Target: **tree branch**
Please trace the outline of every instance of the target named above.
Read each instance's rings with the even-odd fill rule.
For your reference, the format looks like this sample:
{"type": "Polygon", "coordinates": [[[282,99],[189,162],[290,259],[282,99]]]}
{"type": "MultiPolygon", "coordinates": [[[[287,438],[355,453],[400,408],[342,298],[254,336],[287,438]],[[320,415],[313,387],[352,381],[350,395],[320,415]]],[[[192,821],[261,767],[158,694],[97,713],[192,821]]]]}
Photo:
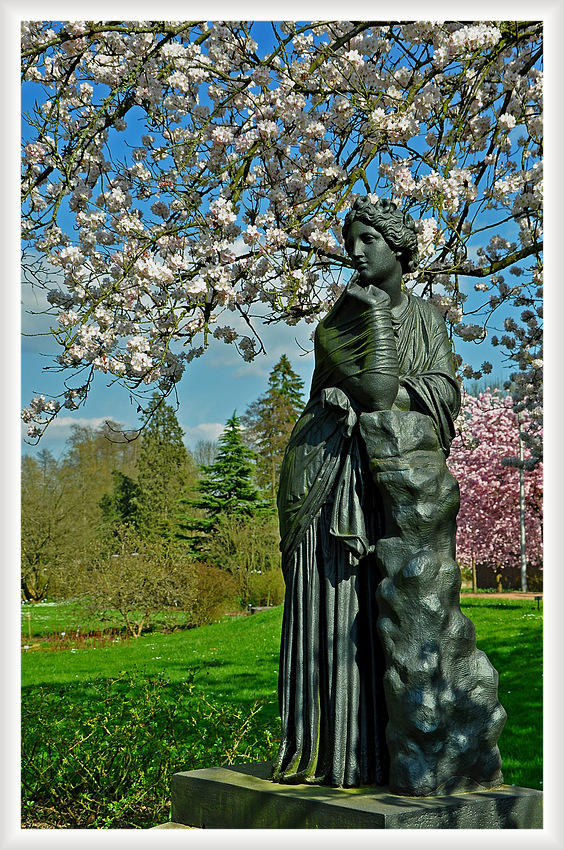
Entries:
{"type": "Polygon", "coordinates": [[[509,255],[501,260],[492,262],[488,267],[465,270],[458,272],[463,275],[473,277],[487,277],[500,271],[517,262],[530,256],[539,254],[543,248],[543,242],[540,242],[509,255]]]}

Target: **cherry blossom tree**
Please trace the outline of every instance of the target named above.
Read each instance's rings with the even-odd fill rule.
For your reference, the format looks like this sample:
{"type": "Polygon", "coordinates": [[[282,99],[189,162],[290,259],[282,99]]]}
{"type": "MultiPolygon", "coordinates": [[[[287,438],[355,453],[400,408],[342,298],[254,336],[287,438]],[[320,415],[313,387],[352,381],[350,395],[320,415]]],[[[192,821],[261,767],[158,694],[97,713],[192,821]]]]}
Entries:
{"type": "MultiPolygon", "coordinates": [[[[60,351],[55,367],[64,373],[59,398],[35,397],[23,413],[31,437],[38,437],[61,408],[73,409],[84,403],[96,371],[136,392],[171,393],[190,362],[204,353],[213,336],[235,346],[247,361],[264,349],[261,327],[273,321],[313,323],[336,299],[349,274],[341,233],[343,215],[359,194],[390,198],[418,221],[420,268],[405,284],[436,303],[445,315],[454,339],[481,341],[500,316],[505,333],[496,339],[516,362],[520,401],[531,413],[531,421],[540,416],[541,338],[542,23],[527,21],[308,22],[102,21],[29,22],[22,25],[22,75],[25,102],[36,101],[25,113],[22,169],[24,269],[27,281],[46,289],[60,351]]],[[[461,376],[479,377],[492,369],[487,361],[478,369],[460,361],[461,376]]]]}
{"type": "MultiPolygon", "coordinates": [[[[487,564],[497,572],[507,567],[520,568],[520,533],[519,470],[503,461],[507,457],[518,456],[519,430],[518,416],[524,419],[526,413],[515,414],[512,397],[495,391],[486,391],[476,397],[463,393],[461,414],[457,422],[457,435],[452,444],[448,465],[451,472],[459,480],[461,501],[458,519],[457,546],[457,558],[461,566],[469,567],[473,564],[487,564]]],[[[525,496],[525,528],[527,564],[542,565],[543,475],[542,463],[527,463],[531,458],[530,450],[526,450],[524,482],[525,496]]]]}

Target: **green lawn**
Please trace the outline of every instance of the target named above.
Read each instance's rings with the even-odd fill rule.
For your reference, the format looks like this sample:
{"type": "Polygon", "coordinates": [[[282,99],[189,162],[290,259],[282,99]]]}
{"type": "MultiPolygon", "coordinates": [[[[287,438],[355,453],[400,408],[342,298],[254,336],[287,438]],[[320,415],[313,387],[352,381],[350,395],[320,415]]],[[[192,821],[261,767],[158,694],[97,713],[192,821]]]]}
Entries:
{"type": "MultiPolygon", "coordinates": [[[[32,642],[27,634],[29,606],[23,606],[22,633],[26,645],[39,647],[22,652],[22,695],[25,727],[33,725],[33,745],[44,759],[44,789],[57,784],[69,769],[63,750],[56,756],[61,765],[57,777],[48,772],[49,760],[53,761],[57,734],[67,740],[82,721],[90,725],[79,732],[73,745],[79,765],[86,760],[80,748],[97,737],[101,717],[121,753],[138,749],[139,767],[131,763],[130,771],[159,773],[151,782],[160,787],[160,811],[152,801],[153,816],[166,820],[166,790],[171,771],[224,762],[232,740],[244,732],[239,750],[231,752],[235,761],[266,758],[274,746],[278,728],[277,673],[282,606],[246,617],[235,617],[195,629],[162,634],[156,632],[126,641],[113,635],[109,643],[96,641],[90,646],[72,637],[78,623],[85,627],[75,603],[32,607],[32,642]],[[164,753],[161,743],[178,734],[182,728],[177,747],[160,765],[148,764],[140,754],[156,747],[164,753]],[[249,726],[245,726],[257,699],[264,704],[249,726]],[[51,632],[60,636],[53,642],[42,639],[51,632]],[[62,643],[60,632],[71,633],[62,643]]],[[[542,614],[531,601],[486,598],[462,600],[462,610],[476,625],[477,643],[499,672],[499,697],[509,716],[500,740],[506,783],[542,789],[542,614]]],[[[112,815],[110,802],[102,814],[91,815],[94,825],[107,827],[125,822],[145,826],[138,801],[112,815]]],[[[109,744],[104,735],[95,753],[86,753],[91,764],[99,764],[99,776],[106,776],[104,749],[109,744]]],[[[64,809],[62,798],[48,804],[60,811],[64,809]]],[[[119,781],[108,793],[109,799],[119,793],[119,781]]],[[[73,813],[78,809],[76,801],[66,804],[73,813]]],[[[41,796],[36,787],[31,798],[41,796]]]]}
{"type": "Polygon", "coordinates": [[[117,637],[111,645],[86,648],[71,648],[64,651],[49,651],[45,648],[24,652],[22,656],[22,686],[45,684],[49,685],[78,683],[95,676],[113,677],[125,672],[151,677],[164,674],[172,682],[182,682],[196,670],[195,683],[206,693],[219,698],[238,703],[252,702],[255,698],[275,701],[282,606],[250,616],[226,618],[221,622],[194,629],[164,634],[155,632],[127,641],[117,637]]]}
{"type": "Polygon", "coordinates": [[[58,634],[62,632],[75,633],[79,627],[83,630],[101,629],[103,625],[100,620],[88,614],[84,604],[79,601],[70,601],[66,602],[43,602],[31,604],[22,604],[21,609],[21,620],[22,638],[31,639],[52,634],[58,634]]]}
{"type": "MultiPolygon", "coordinates": [[[[96,633],[114,631],[119,633],[124,631],[124,619],[115,609],[102,612],[95,612],[83,601],[75,600],[61,602],[43,602],[32,604],[23,604],[21,610],[21,619],[22,639],[29,643],[47,636],[64,636],[67,644],[71,647],[77,634],[96,633]]],[[[186,618],[182,612],[168,610],[165,615],[156,618],[156,628],[161,626],[164,619],[170,627],[174,624],[183,625],[186,618]]]]}
{"type": "MultiPolygon", "coordinates": [[[[248,617],[231,618],[197,629],[164,634],[152,633],[130,641],[116,640],[85,648],[80,641],[61,651],[45,640],[23,644],[40,648],[24,650],[22,657],[23,823],[28,828],[62,827],[79,828],[147,828],[167,819],[170,777],[174,772],[225,763],[264,760],[275,755],[279,725],[276,698],[278,648],[282,608],[277,608],[248,617]]],[[[42,621],[43,635],[47,634],[46,621],[55,618],[50,606],[42,621]]]]}
{"type": "Polygon", "coordinates": [[[476,624],[477,646],[486,653],[499,674],[499,699],[509,716],[499,742],[503,760],[503,772],[505,781],[509,784],[542,789],[543,746],[542,742],[543,722],[542,712],[543,680],[542,609],[538,610],[534,601],[491,599],[485,598],[462,601],[462,611],[476,624]]]}

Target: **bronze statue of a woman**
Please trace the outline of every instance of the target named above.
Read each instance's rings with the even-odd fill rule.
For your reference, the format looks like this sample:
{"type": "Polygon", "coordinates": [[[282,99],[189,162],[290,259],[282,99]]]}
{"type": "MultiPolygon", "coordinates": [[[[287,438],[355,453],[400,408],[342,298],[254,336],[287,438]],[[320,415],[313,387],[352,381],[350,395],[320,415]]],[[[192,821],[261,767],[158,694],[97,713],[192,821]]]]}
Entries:
{"type": "Polygon", "coordinates": [[[273,771],[273,780],[288,783],[325,783],[335,786],[384,785],[401,794],[427,795],[499,785],[502,781],[497,740],[506,715],[497,701],[497,674],[475,644],[473,626],[459,611],[460,575],[453,556],[459,491],[445,464],[461,399],[445,321],[431,304],[402,290],[402,275],[418,267],[417,240],[414,221],[386,199],[373,203],[367,197],[358,199],[345,218],[342,236],[356,270],[345,290],[316,330],[314,371],[310,399],[291,436],[282,466],[278,499],[283,570],[286,584],[279,681],[282,740],[273,771]]]}

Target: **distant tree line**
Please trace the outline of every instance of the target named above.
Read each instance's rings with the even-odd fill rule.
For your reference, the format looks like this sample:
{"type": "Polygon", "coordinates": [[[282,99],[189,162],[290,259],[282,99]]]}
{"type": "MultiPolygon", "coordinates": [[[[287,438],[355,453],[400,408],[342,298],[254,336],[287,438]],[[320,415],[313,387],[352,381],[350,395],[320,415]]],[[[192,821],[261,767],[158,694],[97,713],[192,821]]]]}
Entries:
{"type": "Polygon", "coordinates": [[[189,626],[207,622],[228,607],[281,603],[283,592],[275,498],[280,464],[286,442],[303,406],[303,383],[284,354],[270,374],[268,390],[240,417],[233,411],[217,444],[204,440],[189,452],[173,408],[154,395],[148,421],[140,433],[124,431],[118,422],[108,422],[96,429],[75,425],[59,459],[46,450],[22,458],[22,598],[27,601],[83,596],[99,609],[112,608],[121,612],[129,633],[139,635],[151,622],[171,609],[184,612],[189,626]]]}
{"type": "MultiPolygon", "coordinates": [[[[123,430],[119,423],[108,421],[96,429],[75,425],[59,459],[46,450],[22,458],[22,599],[31,602],[48,598],[86,597],[98,610],[109,609],[120,611],[130,634],[140,634],[152,621],[172,610],[184,612],[187,625],[199,625],[216,617],[227,609],[281,603],[284,590],[280,561],[276,498],[281,461],[292,429],[304,406],[303,383],[284,354],[269,375],[268,388],[239,416],[233,411],[217,443],[202,441],[189,452],[174,410],[155,394],[148,422],[140,432],[123,430]]],[[[518,425],[508,397],[489,392],[466,395],[449,463],[462,488],[456,551],[462,568],[488,565],[497,576],[519,564],[519,472],[501,460],[518,452],[518,425]]],[[[525,471],[527,558],[532,569],[542,567],[542,465],[525,471]]]]}

